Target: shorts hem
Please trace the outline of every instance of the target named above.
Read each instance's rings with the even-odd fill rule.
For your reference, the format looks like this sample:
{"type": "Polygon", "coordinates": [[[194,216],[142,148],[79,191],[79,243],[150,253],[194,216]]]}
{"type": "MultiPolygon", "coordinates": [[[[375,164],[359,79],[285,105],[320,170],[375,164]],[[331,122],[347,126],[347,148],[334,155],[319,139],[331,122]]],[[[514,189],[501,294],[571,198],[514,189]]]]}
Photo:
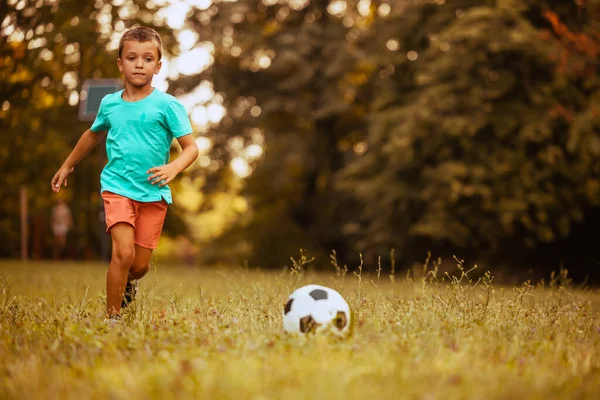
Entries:
{"type": "Polygon", "coordinates": [[[107,225],[106,232],[108,234],[110,234],[110,229],[114,226],[119,223],[124,223],[128,224],[134,228],[135,231],[135,225],[128,221],[122,220],[120,221],[115,221],[110,224],[110,225],[111,226],[107,225]]]}
{"type": "Polygon", "coordinates": [[[154,246],[138,243],[140,242],[135,241],[134,244],[140,247],[150,250],[154,250],[159,246],[155,245],[154,246]]]}

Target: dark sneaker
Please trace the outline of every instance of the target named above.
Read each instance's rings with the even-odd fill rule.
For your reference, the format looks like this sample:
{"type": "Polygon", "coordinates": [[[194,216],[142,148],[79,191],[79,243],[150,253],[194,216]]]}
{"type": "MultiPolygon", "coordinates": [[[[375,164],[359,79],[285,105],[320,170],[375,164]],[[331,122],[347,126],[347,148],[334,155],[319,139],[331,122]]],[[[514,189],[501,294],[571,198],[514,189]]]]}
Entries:
{"type": "Polygon", "coordinates": [[[123,299],[121,304],[121,308],[125,308],[130,304],[132,303],[136,295],[138,288],[138,281],[134,279],[132,280],[128,280],[125,289],[123,296],[123,299]]]}

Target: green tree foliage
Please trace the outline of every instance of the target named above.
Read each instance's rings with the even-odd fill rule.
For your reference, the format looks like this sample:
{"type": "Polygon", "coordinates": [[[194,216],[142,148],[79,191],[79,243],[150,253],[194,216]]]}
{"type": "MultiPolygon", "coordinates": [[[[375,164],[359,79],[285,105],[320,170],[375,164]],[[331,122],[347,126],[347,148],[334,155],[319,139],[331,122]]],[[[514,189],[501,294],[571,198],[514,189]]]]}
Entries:
{"type": "MultiPolygon", "coordinates": [[[[51,241],[48,219],[54,198],[49,187],[50,179],[71,150],[83,131],[89,127],[90,122],[78,122],[77,97],[84,80],[89,78],[118,77],[114,35],[134,24],[151,24],[158,27],[164,35],[166,51],[175,51],[175,44],[169,29],[159,28],[165,22],[155,17],[156,7],[149,8],[143,0],[128,1],[30,0],[10,0],[0,7],[0,128],[0,168],[3,182],[0,186],[0,257],[19,255],[19,188],[24,185],[28,188],[30,221],[34,256],[41,256],[51,241]],[[112,40],[113,46],[106,50],[112,40]]],[[[102,151],[95,151],[76,168],[65,195],[70,199],[76,223],[72,233],[79,256],[91,255],[101,233],[99,215],[99,173],[104,161],[102,151]]]]}
{"type": "Polygon", "coordinates": [[[249,197],[252,216],[239,221],[224,238],[224,242],[250,240],[248,259],[261,265],[280,265],[301,247],[315,249],[341,247],[339,228],[344,217],[343,206],[347,196],[333,190],[333,175],[343,164],[349,141],[360,133],[366,122],[365,115],[370,94],[366,85],[372,67],[356,43],[370,22],[356,11],[347,15],[351,23],[328,13],[329,1],[249,1],[220,2],[216,8],[197,12],[193,20],[200,21],[196,29],[215,44],[215,64],[205,75],[214,82],[216,91],[225,95],[228,116],[212,135],[215,142],[216,157],[224,157],[232,140],[241,140],[247,145],[263,140],[267,152],[246,184],[245,194],[249,197]]]}
{"type": "Polygon", "coordinates": [[[367,136],[369,151],[349,164],[341,174],[340,187],[355,194],[362,204],[360,247],[382,250],[390,247],[403,248],[419,242],[449,244],[456,249],[476,249],[480,256],[522,244],[532,247],[568,236],[573,223],[582,219],[587,208],[598,204],[600,194],[598,153],[600,137],[597,102],[599,92],[598,69],[598,39],[592,4],[580,7],[564,2],[534,1],[448,1],[425,5],[399,6],[392,8],[389,17],[377,21],[371,51],[381,69],[367,136]],[[398,41],[397,52],[385,52],[385,45],[391,40],[398,41]]]}
{"type": "MultiPolygon", "coordinates": [[[[254,173],[244,182],[249,208],[215,245],[230,255],[244,257],[257,266],[282,265],[302,247],[321,255],[335,248],[341,256],[357,253],[386,255],[391,247],[422,261],[424,249],[449,248],[464,255],[470,248],[487,254],[555,242],[571,234],[574,225],[600,202],[599,72],[598,0],[405,0],[399,1],[371,0],[242,0],[216,1],[206,9],[194,8],[186,23],[214,47],[214,65],[204,72],[169,81],[169,92],[183,94],[209,81],[227,109],[227,116],[207,133],[213,143],[211,168],[191,177],[190,182],[203,182],[203,189],[222,193],[238,187],[235,176],[225,166],[256,143],[265,149],[261,160],[249,160],[254,173]]],[[[154,3],[143,0],[51,1],[10,0],[0,8],[0,128],[0,164],[5,182],[0,188],[0,256],[18,254],[18,188],[24,184],[30,188],[32,217],[46,215],[53,201],[47,183],[88,123],[79,123],[73,95],[87,77],[118,77],[114,50],[106,50],[112,34],[137,23],[160,27],[168,52],[179,52],[154,3]]],[[[98,174],[103,162],[101,152],[95,152],[77,168],[69,192],[77,222],[75,235],[82,250],[98,239],[98,174]]],[[[167,228],[181,232],[181,223],[171,221],[167,228]]]]}
{"type": "Polygon", "coordinates": [[[232,228],[222,244],[248,241],[249,259],[261,264],[281,264],[300,247],[326,252],[333,248],[346,255],[358,251],[370,254],[387,254],[390,247],[421,260],[426,249],[441,249],[481,255],[555,242],[570,235],[573,224],[583,219],[587,210],[597,205],[600,191],[597,159],[598,123],[598,68],[597,1],[508,0],[362,1],[251,1],[223,2],[194,14],[198,32],[215,44],[215,65],[205,75],[225,98],[229,116],[212,132],[219,158],[226,154],[232,137],[251,144],[255,133],[263,134],[266,153],[245,186],[251,212],[232,228]]]}

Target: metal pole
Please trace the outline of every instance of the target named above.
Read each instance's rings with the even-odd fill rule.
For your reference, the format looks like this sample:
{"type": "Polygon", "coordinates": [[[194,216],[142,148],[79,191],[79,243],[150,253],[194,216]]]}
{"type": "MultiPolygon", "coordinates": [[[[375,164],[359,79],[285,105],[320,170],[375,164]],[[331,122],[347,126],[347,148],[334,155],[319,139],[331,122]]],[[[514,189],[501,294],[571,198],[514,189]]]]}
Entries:
{"type": "Polygon", "coordinates": [[[28,219],[27,196],[27,188],[23,184],[20,188],[20,211],[21,217],[21,260],[28,260],[28,238],[29,234],[28,229],[28,219]]]}

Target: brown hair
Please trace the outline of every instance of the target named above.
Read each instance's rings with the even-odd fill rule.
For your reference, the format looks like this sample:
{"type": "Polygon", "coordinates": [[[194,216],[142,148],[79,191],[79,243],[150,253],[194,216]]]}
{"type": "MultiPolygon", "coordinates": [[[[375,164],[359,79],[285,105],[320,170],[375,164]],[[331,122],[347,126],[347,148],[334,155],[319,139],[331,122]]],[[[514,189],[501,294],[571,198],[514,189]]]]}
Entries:
{"type": "Polygon", "coordinates": [[[128,30],[124,33],[121,38],[119,43],[118,56],[120,59],[124,44],[125,41],[145,42],[152,41],[156,45],[158,53],[158,59],[161,60],[162,56],[162,41],[160,35],[154,29],[147,27],[139,27],[128,30]]]}

